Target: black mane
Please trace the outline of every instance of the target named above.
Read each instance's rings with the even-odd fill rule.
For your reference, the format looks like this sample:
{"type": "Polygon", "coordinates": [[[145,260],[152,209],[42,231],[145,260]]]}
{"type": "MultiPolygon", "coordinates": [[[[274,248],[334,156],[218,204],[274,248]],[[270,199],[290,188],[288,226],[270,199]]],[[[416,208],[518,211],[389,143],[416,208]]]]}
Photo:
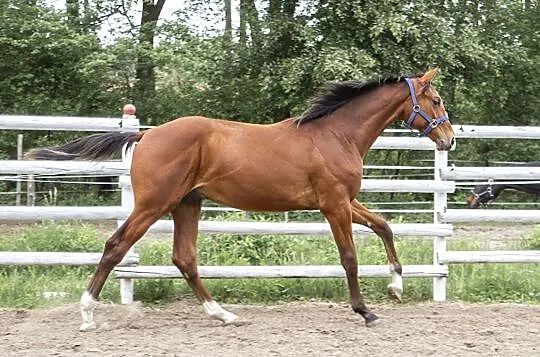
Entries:
{"type": "Polygon", "coordinates": [[[405,77],[401,76],[386,76],[378,79],[366,81],[357,81],[331,82],[327,84],[310,100],[308,109],[294,120],[299,125],[323,117],[332,113],[353,99],[361,95],[387,84],[404,81],[405,77]]]}

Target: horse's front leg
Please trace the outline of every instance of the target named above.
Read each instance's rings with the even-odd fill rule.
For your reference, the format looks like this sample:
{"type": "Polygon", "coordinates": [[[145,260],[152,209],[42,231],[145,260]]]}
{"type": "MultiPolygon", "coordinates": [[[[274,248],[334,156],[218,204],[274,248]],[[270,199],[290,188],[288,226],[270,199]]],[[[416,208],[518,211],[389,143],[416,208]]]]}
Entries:
{"type": "Polygon", "coordinates": [[[339,251],[342,265],[345,270],[351,298],[351,305],[353,310],[363,316],[365,320],[366,326],[373,326],[378,317],[369,310],[365,304],[363,297],[360,291],[358,276],[358,265],[357,258],[352,231],[352,210],[350,202],[346,201],[326,209],[320,209],[325,216],[330,224],[333,235],[339,251]]]}
{"type": "Polygon", "coordinates": [[[388,295],[400,303],[402,300],[403,287],[402,272],[402,267],[399,261],[394,244],[392,231],[384,219],[370,211],[357,200],[353,200],[351,203],[352,209],[352,221],[372,229],[382,240],[386,251],[392,277],[392,281],[388,286],[388,295]]]}

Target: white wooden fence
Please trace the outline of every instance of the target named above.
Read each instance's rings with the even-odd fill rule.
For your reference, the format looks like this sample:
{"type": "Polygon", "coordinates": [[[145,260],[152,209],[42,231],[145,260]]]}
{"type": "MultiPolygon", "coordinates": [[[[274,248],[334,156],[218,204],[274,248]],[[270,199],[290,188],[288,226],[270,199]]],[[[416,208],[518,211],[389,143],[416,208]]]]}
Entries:
{"type": "Polygon", "coordinates": [[[0,129],[31,130],[44,130],[81,131],[139,131],[140,122],[135,116],[129,115],[125,115],[121,118],[99,118],[50,116],[12,115],[0,115],[0,129]]]}
{"type": "MultiPolygon", "coordinates": [[[[434,264],[428,265],[404,266],[404,276],[409,277],[434,277],[434,299],[440,301],[446,299],[446,277],[448,273],[447,264],[471,262],[540,262],[540,252],[447,252],[445,239],[452,234],[452,222],[496,220],[511,213],[513,221],[540,222],[538,211],[451,210],[447,209],[447,194],[455,191],[455,180],[475,178],[515,178],[540,179],[538,170],[531,170],[527,175],[520,170],[509,176],[509,167],[494,173],[491,168],[462,168],[448,167],[448,153],[435,151],[434,145],[428,138],[396,137],[379,137],[372,149],[430,150],[434,152],[435,166],[434,180],[363,180],[362,190],[378,192],[434,192],[434,222],[430,224],[396,224],[390,225],[396,235],[409,236],[434,236],[434,264]]],[[[122,207],[0,207],[0,220],[86,219],[91,220],[114,219],[121,220],[126,218],[132,208],[132,196],[129,178],[129,155],[121,162],[1,161],[0,174],[40,174],[44,175],[89,174],[119,175],[122,192],[122,207]]],[[[138,130],[139,124],[135,117],[126,116],[122,119],[100,118],[95,120],[90,118],[33,117],[0,115],[0,128],[8,129],[109,131],[138,130]]],[[[215,267],[200,267],[201,276],[208,278],[331,277],[345,276],[342,266],[215,267]]],[[[231,222],[200,221],[200,232],[208,233],[319,235],[331,235],[327,223],[231,222]]],[[[115,277],[122,279],[121,294],[123,303],[131,302],[133,297],[133,278],[160,278],[181,277],[176,267],[138,266],[138,256],[131,251],[121,265],[114,270],[115,277]]],[[[0,264],[96,264],[101,254],[82,255],[78,253],[24,253],[0,252],[0,264]]],[[[457,137],[526,138],[540,138],[540,128],[455,126],[457,137]]],[[[387,266],[359,266],[359,275],[366,277],[381,277],[390,276],[387,266]]],[[[172,223],[168,221],[159,221],[151,227],[151,231],[172,232],[172,223]]],[[[365,226],[353,225],[354,235],[373,234],[365,226]]]]}
{"type": "MultiPolygon", "coordinates": [[[[0,265],[70,265],[74,266],[93,265],[97,265],[102,255],[101,253],[71,252],[0,252],[0,265]]],[[[130,266],[139,264],[139,255],[131,253],[125,256],[118,266],[130,266]]]]}
{"type": "MultiPolygon", "coordinates": [[[[439,153],[443,157],[436,166],[436,175],[442,180],[451,180],[455,181],[468,180],[496,180],[508,179],[540,181],[540,168],[510,167],[448,167],[447,153],[439,153]]],[[[441,265],[463,263],[540,263],[540,251],[447,251],[445,243],[443,239],[436,240],[434,255],[434,263],[441,265]]],[[[448,209],[446,202],[435,209],[435,222],[455,223],[460,222],[483,222],[487,221],[502,222],[519,222],[536,223],[540,222],[540,210],[514,210],[448,209]]],[[[514,127],[508,126],[488,127],[455,125],[454,129],[457,138],[467,138],[540,139],[540,127],[514,127]]],[[[434,301],[442,301],[446,299],[446,285],[434,283],[434,301]]]]}
{"type": "MultiPolygon", "coordinates": [[[[0,115],[0,129],[87,131],[139,131],[140,121],[133,115],[125,114],[120,118],[100,118],[45,116],[32,116],[0,115]]],[[[79,162],[59,161],[13,161],[7,160],[2,162],[0,174],[33,175],[72,175],[76,174],[87,175],[125,175],[129,173],[129,164],[125,159],[121,162],[89,162],[81,167],[79,162]]],[[[115,207],[45,207],[4,206],[0,208],[0,219],[20,221],[27,220],[62,219],[116,219],[118,215],[112,211],[115,207]]],[[[0,265],[97,265],[103,253],[55,252],[0,252],[0,265]]],[[[131,266],[139,264],[139,256],[131,250],[117,266],[131,266]]],[[[121,279],[121,290],[127,290],[132,289],[132,279],[121,279]]]]}

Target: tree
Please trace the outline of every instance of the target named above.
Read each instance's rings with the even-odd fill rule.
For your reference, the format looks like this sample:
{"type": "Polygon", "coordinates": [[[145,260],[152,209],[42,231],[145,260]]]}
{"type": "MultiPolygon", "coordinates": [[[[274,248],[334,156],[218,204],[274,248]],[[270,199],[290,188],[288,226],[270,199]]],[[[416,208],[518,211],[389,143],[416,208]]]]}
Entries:
{"type": "Polygon", "coordinates": [[[80,12],[79,0],[66,0],[66,11],[68,19],[69,24],[70,23],[71,27],[75,29],[79,29],[81,27],[80,16],[79,10],[80,12]]]}
{"type": "Polygon", "coordinates": [[[225,25],[224,28],[224,39],[228,42],[232,41],[232,11],[231,0],[224,0],[225,25]]]}
{"type": "Polygon", "coordinates": [[[143,0],[142,5],[142,11],[140,23],[136,68],[136,100],[140,107],[139,111],[143,116],[147,115],[147,103],[151,101],[155,96],[155,65],[152,56],[156,31],[157,22],[166,0],[143,0]]]}

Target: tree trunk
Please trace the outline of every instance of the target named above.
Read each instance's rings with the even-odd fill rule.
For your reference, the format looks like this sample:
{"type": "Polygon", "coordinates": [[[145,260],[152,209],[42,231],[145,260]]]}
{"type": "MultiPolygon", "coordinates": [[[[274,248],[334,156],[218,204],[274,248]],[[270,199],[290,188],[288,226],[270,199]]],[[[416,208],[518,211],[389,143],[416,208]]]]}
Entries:
{"type": "Polygon", "coordinates": [[[245,8],[245,4],[242,0],[240,3],[240,13],[239,34],[239,43],[244,46],[247,45],[247,33],[246,26],[247,28],[246,22],[246,18],[245,14],[246,12],[245,8]]]}
{"type": "Polygon", "coordinates": [[[97,16],[100,12],[100,6],[96,5],[94,9],[93,4],[91,4],[89,0],[82,0],[81,21],[81,27],[86,34],[90,33],[97,34],[99,26],[99,21],[97,16]]]}
{"type": "Polygon", "coordinates": [[[279,15],[281,11],[281,0],[270,0],[267,12],[270,19],[276,19],[279,15]]]}
{"type": "Polygon", "coordinates": [[[164,4],[166,0],[158,0],[155,4],[153,0],[143,0],[143,7],[140,25],[139,40],[137,55],[136,72],[137,83],[136,84],[137,102],[140,103],[155,96],[155,66],[152,59],[151,54],[154,44],[154,39],[157,22],[164,4]]]}
{"type": "Polygon", "coordinates": [[[283,7],[283,14],[288,18],[286,19],[292,20],[294,17],[295,10],[297,5],[298,0],[284,0],[283,7]]]}
{"type": "Polygon", "coordinates": [[[243,36],[245,36],[244,40],[247,39],[246,30],[246,24],[249,24],[251,40],[254,47],[259,47],[261,40],[261,32],[257,9],[256,9],[255,5],[254,0],[240,0],[240,14],[241,22],[240,31],[241,41],[243,36]]]}
{"type": "Polygon", "coordinates": [[[81,27],[80,16],[80,11],[79,0],[66,0],[66,10],[68,21],[70,25],[74,30],[79,31],[81,27]]]}
{"type": "Polygon", "coordinates": [[[231,0],[224,0],[225,21],[225,25],[224,36],[225,38],[229,43],[232,39],[232,17],[231,0]]]}

